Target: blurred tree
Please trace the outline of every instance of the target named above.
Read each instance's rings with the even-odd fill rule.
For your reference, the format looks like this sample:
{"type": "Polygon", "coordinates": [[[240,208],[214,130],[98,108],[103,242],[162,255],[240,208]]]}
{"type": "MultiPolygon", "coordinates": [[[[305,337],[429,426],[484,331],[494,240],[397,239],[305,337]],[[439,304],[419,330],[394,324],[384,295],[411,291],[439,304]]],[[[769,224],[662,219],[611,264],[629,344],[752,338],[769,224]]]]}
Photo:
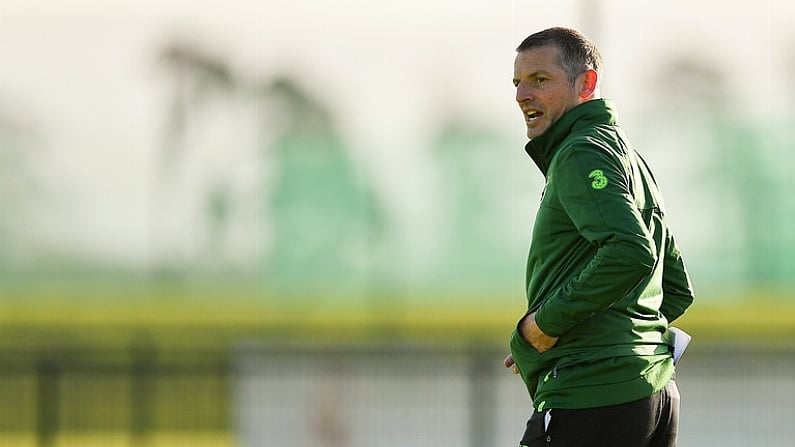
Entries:
{"type": "Polygon", "coordinates": [[[212,54],[196,44],[188,41],[176,40],[165,45],[158,56],[158,62],[169,71],[170,76],[174,78],[176,87],[170,99],[165,140],[158,165],[162,178],[169,178],[168,171],[172,170],[180,163],[180,159],[189,148],[185,144],[188,117],[191,112],[214,95],[228,93],[239,81],[233,76],[227,62],[220,55],[212,54]]]}
{"type": "MultiPolygon", "coordinates": [[[[439,129],[432,147],[434,166],[440,170],[440,200],[438,206],[441,210],[443,232],[441,236],[438,265],[435,276],[451,284],[459,284],[467,288],[474,285],[491,286],[514,282],[517,242],[506,226],[512,219],[516,204],[506,200],[512,187],[511,177],[514,172],[508,157],[498,154],[509,145],[496,131],[451,119],[439,129]]],[[[526,247],[522,245],[519,249],[523,253],[526,247]]]]}
{"type": "MultiPolygon", "coordinates": [[[[655,82],[666,86],[664,98],[660,98],[659,113],[654,117],[677,120],[679,126],[692,138],[704,137],[708,147],[699,147],[694,150],[707,151],[707,165],[703,167],[701,179],[719,202],[720,222],[714,233],[720,235],[720,247],[711,255],[711,263],[730,263],[729,258],[719,252],[732,244],[739,248],[730,261],[741,263],[743,282],[750,285],[762,285],[783,279],[788,263],[781,254],[782,242],[787,240],[774,223],[782,218],[782,212],[775,198],[783,186],[782,179],[771,175],[775,170],[768,124],[753,121],[745,110],[739,110],[728,103],[729,93],[723,73],[699,57],[681,55],[665,64],[665,68],[655,82]]],[[[691,161],[700,157],[689,157],[683,153],[682,158],[691,161]]]]}
{"type": "Polygon", "coordinates": [[[383,236],[386,225],[381,207],[373,191],[353,162],[327,108],[311,96],[294,80],[287,77],[279,77],[272,81],[266,93],[275,114],[271,128],[274,136],[269,148],[274,165],[273,189],[268,197],[268,206],[273,233],[272,243],[266,264],[267,277],[271,284],[281,288],[334,287],[342,288],[367,286],[371,267],[377,263],[371,258],[377,241],[383,236]]]}
{"type": "MultiPolygon", "coordinates": [[[[258,182],[259,205],[237,198],[228,177],[217,173],[194,181],[190,188],[201,188],[201,207],[209,258],[218,259],[233,215],[243,206],[260,206],[261,227],[270,231],[269,246],[261,256],[265,265],[265,280],[274,287],[287,288],[369,286],[368,281],[376,263],[375,248],[384,232],[386,223],[375,195],[353,162],[327,108],[289,77],[249,79],[234,70],[227,61],[193,43],[181,40],[168,43],[160,53],[159,61],[167,70],[173,81],[163,147],[159,158],[153,231],[161,226],[169,207],[164,205],[163,197],[176,188],[181,166],[195,156],[191,138],[199,129],[192,121],[203,109],[219,106],[213,100],[220,97],[243,96],[258,106],[252,113],[264,116],[259,137],[267,147],[258,154],[267,166],[258,172],[270,172],[272,177],[258,182]]],[[[169,260],[169,251],[161,249],[157,268],[161,276],[176,278],[186,274],[185,260],[169,260]]],[[[230,142],[214,151],[243,151],[230,142]]]]}
{"type": "MultiPolygon", "coordinates": [[[[178,182],[185,174],[179,169],[187,164],[196,151],[188,141],[192,134],[199,130],[193,120],[217,106],[214,100],[234,95],[238,91],[247,87],[235,74],[224,57],[212,53],[196,43],[185,40],[173,40],[164,46],[158,56],[158,63],[165,68],[174,83],[169,100],[163,144],[157,163],[157,183],[154,189],[152,230],[155,255],[155,275],[161,279],[175,279],[184,275],[190,266],[184,259],[174,254],[174,247],[164,247],[163,223],[169,219],[165,214],[172,211],[172,206],[164,199],[177,189],[178,182]]],[[[206,228],[204,250],[195,253],[194,258],[202,259],[211,264],[217,264],[222,257],[224,236],[228,229],[233,202],[230,190],[229,179],[216,173],[211,173],[212,180],[205,178],[194,181],[194,187],[200,188],[202,196],[199,205],[201,209],[200,217],[205,222],[196,222],[196,228],[206,228]]],[[[236,150],[231,142],[227,146],[216,150],[236,150]]]]}

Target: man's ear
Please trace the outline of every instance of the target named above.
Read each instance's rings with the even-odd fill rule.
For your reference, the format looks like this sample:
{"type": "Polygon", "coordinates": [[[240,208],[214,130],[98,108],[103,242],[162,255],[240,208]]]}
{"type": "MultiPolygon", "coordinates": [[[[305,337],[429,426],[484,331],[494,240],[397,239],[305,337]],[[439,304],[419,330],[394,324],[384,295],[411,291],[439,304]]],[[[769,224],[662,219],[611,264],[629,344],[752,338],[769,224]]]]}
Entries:
{"type": "Polygon", "coordinates": [[[589,99],[593,97],[597,92],[598,84],[598,73],[592,69],[587,69],[580,77],[580,90],[579,95],[581,99],[589,99]]]}

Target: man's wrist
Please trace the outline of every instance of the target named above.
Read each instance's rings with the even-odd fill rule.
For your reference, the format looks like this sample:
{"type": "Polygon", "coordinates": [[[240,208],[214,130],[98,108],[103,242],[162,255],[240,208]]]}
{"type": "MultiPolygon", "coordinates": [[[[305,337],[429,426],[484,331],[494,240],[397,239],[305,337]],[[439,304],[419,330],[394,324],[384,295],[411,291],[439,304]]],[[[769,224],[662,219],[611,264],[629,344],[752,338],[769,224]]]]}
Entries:
{"type": "Polygon", "coordinates": [[[526,341],[528,341],[528,339],[526,331],[527,324],[531,314],[527,313],[529,314],[527,314],[521,318],[517,324],[517,330],[520,337],[526,341]]]}

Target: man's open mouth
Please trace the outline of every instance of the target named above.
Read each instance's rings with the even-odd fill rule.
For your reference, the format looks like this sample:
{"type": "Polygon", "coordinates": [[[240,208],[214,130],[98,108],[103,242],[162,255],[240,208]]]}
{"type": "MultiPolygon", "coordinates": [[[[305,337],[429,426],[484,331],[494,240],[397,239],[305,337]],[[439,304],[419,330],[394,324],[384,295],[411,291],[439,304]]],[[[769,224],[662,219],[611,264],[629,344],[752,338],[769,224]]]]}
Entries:
{"type": "Polygon", "coordinates": [[[534,110],[530,110],[525,113],[525,118],[528,123],[533,122],[537,120],[542,116],[543,116],[543,112],[538,111],[534,110]]]}

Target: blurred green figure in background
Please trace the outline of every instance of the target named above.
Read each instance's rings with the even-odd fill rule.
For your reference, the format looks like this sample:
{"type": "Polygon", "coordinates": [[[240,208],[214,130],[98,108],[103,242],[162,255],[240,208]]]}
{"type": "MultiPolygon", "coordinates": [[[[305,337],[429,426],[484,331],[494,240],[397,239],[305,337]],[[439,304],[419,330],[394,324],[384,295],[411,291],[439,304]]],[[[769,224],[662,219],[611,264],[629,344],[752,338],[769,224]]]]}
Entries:
{"type": "Polygon", "coordinates": [[[282,78],[272,82],[269,93],[270,99],[276,102],[279,114],[276,135],[269,149],[272,153],[275,177],[267,206],[273,237],[267,260],[266,274],[270,284],[280,288],[310,288],[332,284],[336,287],[360,287],[367,279],[371,244],[383,232],[384,222],[381,210],[372,191],[362,180],[347,152],[343,140],[334,127],[332,117],[329,112],[289,79],[282,78]]]}

